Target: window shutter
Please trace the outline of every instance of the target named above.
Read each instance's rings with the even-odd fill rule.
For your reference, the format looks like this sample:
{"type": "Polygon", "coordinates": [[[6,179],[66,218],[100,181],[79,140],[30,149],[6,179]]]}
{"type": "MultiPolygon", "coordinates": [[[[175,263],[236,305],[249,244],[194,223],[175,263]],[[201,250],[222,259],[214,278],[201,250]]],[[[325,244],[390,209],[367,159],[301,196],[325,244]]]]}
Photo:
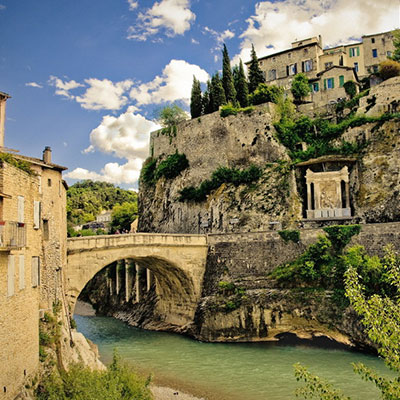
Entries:
{"type": "Polygon", "coordinates": [[[19,255],[19,289],[21,290],[25,288],[25,270],[24,259],[24,255],[19,255]]]}
{"type": "Polygon", "coordinates": [[[339,77],[339,83],[340,87],[343,87],[344,83],[344,76],[342,75],[340,76],[339,77]]]}
{"type": "Polygon", "coordinates": [[[41,205],[40,201],[34,201],[34,221],[33,228],[35,229],[39,229],[40,227],[40,213],[41,205]]]}
{"type": "Polygon", "coordinates": [[[359,47],[356,48],[357,54],[358,57],[360,54],[359,47]]]}
{"type": "Polygon", "coordinates": [[[334,78],[331,78],[332,82],[332,90],[334,87],[334,78]]]}
{"type": "Polygon", "coordinates": [[[39,257],[32,257],[31,274],[32,287],[36,287],[39,286],[40,278],[40,266],[39,257]]]}
{"type": "Polygon", "coordinates": [[[318,92],[319,90],[319,84],[317,81],[315,84],[315,91],[318,92]]]}
{"type": "Polygon", "coordinates": [[[22,196],[18,196],[18,221],[16,222],[23,223],[24,223],[24,197],[22,196]]]}
{"type": "Polygon", "coordinates": [[[7,284],[7,295],[10,296],[14,295],[14,294],[15,288],[14,290],[15,285],[14,280],[15,282],[15,256],[11,254],[8,258],[8,265],[7,284]]]}
{"type": "Polygon", "coordinates": [[[324,80],[324,90],[328,89],[327,88],[327,83],[325,78],[324,80]]]}
{"type": "Polygon", "coordinates": [[[302,72],[305,72],[305,68],[304,64],[305,64],[303,60],[302,65],[302,72]]]}
{"type": "Polygon", "coordinates": [[[352,57],[352,50],[353,49],[349,48],[349,57],[352,57]]]}

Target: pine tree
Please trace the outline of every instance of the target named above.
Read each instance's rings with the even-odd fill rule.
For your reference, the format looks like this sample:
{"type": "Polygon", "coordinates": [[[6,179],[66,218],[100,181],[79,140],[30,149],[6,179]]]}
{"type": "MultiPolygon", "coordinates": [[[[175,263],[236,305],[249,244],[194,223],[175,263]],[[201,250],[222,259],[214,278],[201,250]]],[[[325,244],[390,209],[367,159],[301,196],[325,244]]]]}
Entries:
{"type": "Polygon", "coordinates": [[[213,77],[212,76],[211,87],[211,106],[212,112],[217,111],[218,111],[219,107],[222,105],[226,104],[226,99],[224,89],[218,72],[217,71],[213,77]]]}
{"type": "Polygon", "coordinates": [[[207,83],[207,88],[204,93],[202,97],[202,102],[203,114],[208,114],[212,112],[211,103],[211,82],[209,79],[207,83]]]}
{"type": "Polygon", "coordinates": [[[240,59],[239,67],[235,66],[233,70],[233,75],[234,83],[236,91],[236,98],[239,103],[241,107],[246,107],[249,105],[248,96],[249,93],[247,80],[244,71],[242,60],[240,59]]]}
{"type": "Polygon", "coordinates": [[[202,96],[200,83],[199,79],[198,81],[194,75],[193,78],[193,83],[192,87],[191,96],[190,110],[192,118],[196,118],[202,115],[202,96]]]}
{"type": "Polygon", "coordinates": [[[226,102],[231,102],[232,104],[236,104],[236,91],[234,85],[229,55],[225,43],[223,49],[223,55],[222,78],[222,83],[225,94],[226,102]]]}
{"type": "Polygon", "coordinates": [[[253,43],[252,45],[251,56],[251,60],[249,68],[249,83],[248,87],[250,93],[253,93],[260,83],[265,83],[265,80],[262,72],[260,68],[258,62],[258,60],[254,47],[253,43]]]}

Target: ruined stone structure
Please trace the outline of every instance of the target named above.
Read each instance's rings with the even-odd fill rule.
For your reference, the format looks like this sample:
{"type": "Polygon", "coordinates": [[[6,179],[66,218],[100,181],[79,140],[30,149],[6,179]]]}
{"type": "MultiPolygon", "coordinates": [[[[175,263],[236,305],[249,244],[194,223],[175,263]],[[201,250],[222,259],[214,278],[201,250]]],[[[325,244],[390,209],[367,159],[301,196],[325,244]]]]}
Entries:
{"type": "Polygon", "coordinates": [[[158,300],[156,314],[161,318],[164,325],[177,326],[181,327],[193,322],[195,311],[200,298],[208,248],[205,235],[130,234],[93,237],[74,238],[68,239],[68,262],[66,272],[66,292],[72,311],[80,293],[90,279],[94,277],[97,272],[117,261],[115,272],[108,279],[109,291],[118,295],[123,286],[125,289],[125,302],[139,302],[143,292],[149,291],[153,281],[158,300]],[[143,287],[139,278],[144,275],[143,287]]]}
{"type": "Polygon", "coordinates": [[[324,49],[321,36],[297,41],[292,43],[292,48],[259,58],[259,65],[265,76],[267,84],[274,84],[284,87],[289,93],[293,77],[298,73],[303,73],[308,77],[312,91],[310,100],[314,102],[316,107],[346,96],[343,84],[350,79],[355,82],[371,73],[377,72],[379,63],[391,56],[394,49],[392,32],[386,32],[363,36],[361,42],[324,49]]]}

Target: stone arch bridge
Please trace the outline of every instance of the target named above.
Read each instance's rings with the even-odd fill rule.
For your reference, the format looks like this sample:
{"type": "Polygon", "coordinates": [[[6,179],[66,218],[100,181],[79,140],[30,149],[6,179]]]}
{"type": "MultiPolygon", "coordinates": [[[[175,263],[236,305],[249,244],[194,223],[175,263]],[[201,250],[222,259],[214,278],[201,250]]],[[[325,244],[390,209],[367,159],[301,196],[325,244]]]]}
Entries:
{"type": "Polygon", "coordinates": [[[182,326],[192,322],[196,308],[201,295],[202,283],[204,275],[208,248],[206,235],[170,234],[155,234],[137,233],[135,234],[97,236],[67,239],[67,264],[65,275],[66,294],[72,311],[73,311],[79,294],[90,280],[103,268],[119,260],[126,260],[125,264],[126,274],[122,274],[126,281],[126,288],[132,285],[131,276],[128,268],[136,267],[136,276],[146,267],[148,283],[151,279],[155,284],[155,289],[157,296],[157,314],[163,317],[165,324],[182,326]]]}

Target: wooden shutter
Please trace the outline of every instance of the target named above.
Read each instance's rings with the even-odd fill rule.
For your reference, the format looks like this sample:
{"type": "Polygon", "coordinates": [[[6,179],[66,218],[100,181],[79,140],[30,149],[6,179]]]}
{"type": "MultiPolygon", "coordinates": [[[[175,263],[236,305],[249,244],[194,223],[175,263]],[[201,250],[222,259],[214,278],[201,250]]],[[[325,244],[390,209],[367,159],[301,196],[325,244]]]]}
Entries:
{"type": "Polygon", "coordinates": [[[343,87],[344,83],[344,76],[342,75],[340,76],[339,77],[339,83],[340,87],[343,87]]]}
{"type": "Polygon", "coordinates": [[[324,90],[328,89],[327,88],[327,83],[325,78],[324,80],[324,90]]]}
{"type": "Polygon", "coordinates": [[[7,295],[10,296],[14,295],[15,289],[15,256],[11,254],[8,258],[8,265],[7,284],[7,295]]]}
{"type": "Polygon", "coordinates": [[[21,290],[25,288],[25,272],[24,255],[19,255],[19,289],[21,290]]]}
{"type": "Polygon", "coordinates": [[[18,221],[16,222],[23,223],[24,223],[24,197],[22,196],[18,196],[18,221]]]}
{"type": "Polygon", "coordinates": [[[334,87],[334,78],[331,78],[332,82],[332,90],[334,87]]]}
{"type": "Polygon", "coordinates": [[[40,213],[41,205],[40,201],[34,201],[34,219],[33,228],[35,229],[39,229],[40,227],[40,213]]]}
{"type": "Polygon", "coordinates": [[[40,266],[39,257],[32,257],[31,273],[31,277],[32,287],[35,287],[39,286],[40,280],[40,266]]]}
{"type": "Polygon", "coordinates": [[[360,55],[360,51],[358,46],[356,49],[357,53],[357,57],[358,56],[360,55]]]}

